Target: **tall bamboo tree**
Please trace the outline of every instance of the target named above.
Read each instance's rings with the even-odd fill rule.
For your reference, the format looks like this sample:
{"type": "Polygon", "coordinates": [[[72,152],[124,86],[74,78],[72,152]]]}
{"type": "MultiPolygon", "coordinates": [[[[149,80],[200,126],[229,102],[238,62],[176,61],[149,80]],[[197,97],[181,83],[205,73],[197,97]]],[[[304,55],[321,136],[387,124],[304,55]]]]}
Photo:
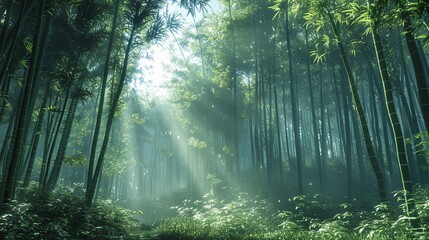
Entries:
{"type": "Polygon", "coordinates": [[[129,30],[120,77],[117,85],[113,91],[114,91],[112,98],[111,105],[108,113],[105,132],[97,162],[96,167],[93,174],[90,178],[91,181],[87,181],[86,198],[86,202],[89,206],[92,204],[96,188],[100,177],[110,135],[116,110],[118,106],[120,97],[125,84],[130,56],[132,48],[134,45],[135,38],[138,36],[140,31],[147,30],[146,39],[152,40],[161,38],[165,31],[165,27],[158,13],[161,6],[161,2],[156,0],[142,1],[144,0],[130,0],[126,5],[125,16],[130,28],[129,30]]]}
{"type": "Polygon", "coordinates": [[[372,0],[368,0],[368,14],[370,21],[370,25],[373,43],[377,59],[378,68],[380,72],[380,76],[382,81],[382,85],[384,96],[383,96],[389,119],[389,122],[393,130],[393,140],[396,151],[396,156],[399,166],[401,176],[401,180],[405,196],[405,202],[408,215],[410,211],[414,212],[414,204],[412,200],[413,188],[408,162],[407,155],[405,151],[405,143],[403,135],[403,127],[399,119],[394,103],[393,90],[389,74],[382,44],[379,34],[379,28],[381,24],[381,10],[374,5],[372,0]]]}
{"type": "Polygon", "coordinates": [[[109,41],[105,60],[104,65],[102,81],[100,92],[100,95],[94,131],[90,150],[88,171],[87,180],[87,184],[92,182],[94,163],[97,145],[99,133],[100,133],[101,121],[103,115],[103,111],[105,100],[105,94],[107,85],[107,81],[109,73],[109,66],[111,54],[113,49],[113,45],[115,37],[116,28],[119,9],[120,4],[120,0],[116,0],[114,8],[114,15],[112,20],[112,24],[109,37],[109,41]]]}
{"type": "MultiPolygon", "coordinates": [[[[9,165],[5,181],[3,197],[3,203],[9,203],[14,197],[16,185],[18,167],[22,159],[23,147],[26,136],[26,125],[29,120],[28,118],[29,114],[29,107],[34,77],[34,73],[39,45],[40,35],[42,28],[43,15],[45,8],[45,0],[42,0],[39,5],[38,18],[36,26],[36,33],[34,37],[34,44],[32,51],[31,61],[29,68],[30,68],[28,76],[25,82],[24,88],[22,92],[22,100],[19,101],[19,106],[16,118],[18,122],[16,129],[15,141],[14,141],[11,159],[9,165]]],[[[27,1],[23,1],[24,7],[27,1]]],[[[19,31],[18,29],[15,31],[19,31]]]]}

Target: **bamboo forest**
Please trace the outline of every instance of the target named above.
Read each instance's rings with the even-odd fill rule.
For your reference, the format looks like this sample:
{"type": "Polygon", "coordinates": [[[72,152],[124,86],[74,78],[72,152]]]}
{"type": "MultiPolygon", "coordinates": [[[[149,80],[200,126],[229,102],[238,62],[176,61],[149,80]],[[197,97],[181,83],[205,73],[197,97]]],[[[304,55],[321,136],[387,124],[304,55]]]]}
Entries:
{"type": "Polygon", "coordinates": [[[0,187],[0,239],[11,240],[87,240],[179,240],[383,239],[429,239],[429,0],[0,0],[0,187]]]}

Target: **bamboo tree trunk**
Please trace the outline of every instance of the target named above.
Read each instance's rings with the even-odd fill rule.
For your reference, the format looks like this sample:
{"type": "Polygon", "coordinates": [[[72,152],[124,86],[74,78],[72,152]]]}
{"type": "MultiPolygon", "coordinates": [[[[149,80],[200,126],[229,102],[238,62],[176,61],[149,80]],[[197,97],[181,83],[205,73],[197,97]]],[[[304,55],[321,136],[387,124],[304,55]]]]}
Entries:
{"type": "MultiPolygon", "coordinates": [[[[2,24],[3,24],[2,29],[0,35],[0,53],[3,54],[4,46],[7,35],[8,30],[10,22],[10,20],[12,13],[12,11],[13,3],[16,1],[10,0],[7,2],[6,11],[6,16],[4,16],[4,20],[2,24]]],[[[3,60],[1,56],[0,59],[1,60],[3,60]]]]}
{"type": "MultiPolygon", "coordinates": [[[[321,166],[322,168],[322,172],[326,172],[325,170],[326,164],[325,164],[328,160],[328,151],[327,140],[326,122],[325,109],[326,111],[325,105],[325,101],[323,93],[323,84],[322,79],[323,81],[322,75],[320,78],[321,84],[319,92],[320,104],[320,116],[321,128],[320,130],[321,134],[320,138],[321,144],[321,156],[323,161],[321,166]]],[[[323,183],[325,180],[325,178],[322,178],[323,183]]],[[[323,185],[326,186],[325,182],[323,185]]]]}
{"type": "Polygon", "coordinates": [[[49,177],[46,184],[45,189],[50,192],[54,189],[57,183],[63,163],[65,156],[66,151],[68,142],[73,124],[75,114],[78,103],[78,99],[73,98],[70,103],[66,120],[64,124],[63,131],[59,145],[56,158],[49,177]]]}
{"type": "Polygon", "coordinates": [[[120,0],[116,0],[115,5],[115,10],[112,22],[112,26],[109,38],[108,49],[107,47],[107,52],[104,64],[104,68],[102,81],[102,85],[100,91],[100,96],[97,115],[91,146],[90,151],[88,171],[87,178],[87,184],[91,183],[92,181],[93,172],[95,156],[101,124],[103,112],[105,98],[105,94],[107,85],[107,81],[109,70],[109,66],[111,54],[113,47],[114,40],[116,29],[120,0]]]}
{"type": "MultiPolygon", "coordinates": [[[[256,169],[256,159],[257,155],[256,150],[256,142],[255,140],[257,136],[256,135],[253,130],[254,128],[253,117],[251,104],[248,104],[248,108],[249,128],[249,140],[251,155],[252,168],[255,169],[256,169]]],[[[249,80],[248,89],[248,93],[250,99],[251,93],[251,84],[249,80]]],[[[213,174],[214,174],[213,170],[212,173],[213,174]]]]}
{"type": "MultiPolygon", "coordinates": [[[[48,111],[47,120],[46,119],[45,130],[45,134],[43,151],[42,158],[41,169],[39,173],[39,187],[41,188],[44,186],[46,174],[47,162],[50,150],[52,137],[54,129],[57,124],[56,123],[60,117],[56,112],[50,111],[48,111]],[[55,119],[54,115],[58,115],[55,119]]],[[[55,106],[55,108],[58,104],[59,96],[55,96],[55,101],[56,102],[52,103],[52,94],[49,99],[49,101],[48,105],[51,106],[55,106]]]]}
{"type": "MultiPolygon", "coordinates": [[[[267,115],[267,109],[265,84],[263,80],[263,72],[261,74],[261,90],[262,106],[261,104],[262,110],[263,132],[263,146],[265,150],[266,170],[269,171],[269,168],[268,163],[270,160],[269,141],[269,133],[267,115]]],[[[262,68],[260,71],[263,71],[262,68]]],[[[268,174],[267,177],[269,177],[268,174]]]]}
{"type": "MultiPolygon", "coordinates": [[[[335,109],[336,109],[336,119],[339,130],[339,147],[338,154],[339,156],[343,156],[345,147],[344,148],[345,142],[345,128],[343,118],[343,112],[345,108],[344,107],[343,98],[340,98],[340,90],[337,85],[344,86],[338,81],[337,77],[334,64],[331,60],[331,65],[332,83],[334,87],[335,102],[337,106],[335,109]]],[[[346,92],[342,91],[341,90],[342,94],[346,94],[346,92]]],[[[329,131],[331,131],[331,127],[328,127],[329,131]]],[[[329,123],[330,122],[330,118],[328,118],[329,123]]]]}
{"type": "Polygon", "coordinates": [[[409,14],[403,5],[402,1],[399,1],[402,16],[406,42],[408,48],[412,63],[414,68],[415,78],[417,82],[419,99],[420,106],[426,128],[426,131],[429,131],[429,88],[428,83],[426,79],[423,61],[419,53],[419,51],[414,35],[414,29],[412,25],[411,18],[409,14]]]}
{"type": "MultiPolygon", "coordinates": [[[[386,106],[388,114],[390,124],[393,129],[393,137],[394,145],[396,149],[396,154],[401,176],[401,180],[404,192],[405,202],[407,212],[408,216],[411,212],[415,213],[414,208],[414,203],[412,200],[413,189],[409,167],[406,153],[405,148],[404,138],[402,134],[402,126],[400,122],[394,105],[393,90],[391,84],[390,78],[388,73],[386,61],[384,56],[384,52],[382,47],[380,38],[378,34],[378,30],[375,26],[372,29],[372,35],[379,69],[382,81],[382,85],[384,94],[384,99],[386,106]]],[[[368,5],[369,3],[372,1],[368,1],[368,5]]]]}
{"type": "MultiPolygon", "coordinates": [[[[3,203],[9,203],[14,197],[16,185],[18,166],[19,166],[22,159],[23,148],[26,136],[25,128],[28,120],[29,112],[29,107],[34,78],[33,77],[37,57],[39,38],[42,27],[42,21],[43,17],[44,5],[45,1],[42,0],[38,17],[37,25],[36,34],[34,38],[34,42],[29,70],[28,77],[25,82],[22,98],[22,101],[19,108],[17,118],[18,121],[16,134],[12,152],[11,160],[9,166],[5,182],[3,198],[3,203]]],[[[26,4],[26,0],[22,2],[22,11],[26,4]]],[[[19,21],[20,23],[22,16],[22,12],[21,10],[19,21]]],[[[16,36],[19,32],[19,26],[17,26],[17,30],[16,36]]],[[[1,79],[5,78],[3,74],[0,78],[1,79]]],[[[8,68],[5,65],[4,68],[8,68]]]]}
{"type": "MultiPolygon", "coordinates": [[[[44,158],[42,162],[42,166],[39,178],[39,187],[42,189],[46,189],[46,185],[48,180],[50,166],[55,147],[57,143],[57,139],[60,133],[61,124],[65,115],[66,110],[69,99],[71,94],[70,93],[74,84],[70,83],[66,88],[63,104],[60,114],[56,120],[56,125],[53,125],[53,133],[52,131],[53,136],[47,136],[49,139],[44,156],[44,158]]],[[[73,61],[73,65],[71,70],[73,74],[69,79],[75,79],[76,70],[79,63],[83,52],[79,50],[76,57],[73,61]]],[[[79,83],[77,85],[79,89],[82,85],[84,80],[81,75],[81,79],[79,79],[79,83]]],[[[58,153],[58,151],[56,156],[60,156],[58,153]]],[[[60,144],[63,137],[61,137],[60,144]]],[[[66,140],[68,142],[68,136],[66,140]]],[[[53,190],[52,188],[47,190],[53,190]]],[[[55,181],[54,185],[57,183],[55,181]]],[[[66,123],[63,125],[66,126],[66,123]]]]}
{"type": "Polygon", "coordinates": [[[279,174],[280,182],[284,181],[283,180],[283,170],[282,151],[281,137],[280,124],[279,111],[277,93],[277,86],[278,85],[274,84],[274,92],[275,112],[276,122],[277,134],[278,154],[278,158],[276,166],[277,169],[279,174]]]}
{"type": "Polygon", "coordinates": [[[61,124],[65,115],[66,110],[68,103],[71,87],[72,85],[68,86],[65,94],[65,98],[59,115],[52,126],[53,128],[51,133],[49,129],[47,129],[47,133],[45,143],[46,144],[40,173],[39,182],[40,188],[44,189],[48,179],[50,166],[55,147],[59,133],[60,135],[61,124]]]}
{"type": "MultiPolygon", "coordinates": [[[[414,68],[415,80],[417,83],[418,93],[414,94],[411,86],[413,81],[410,77],[405,60],[404,53],[401,41],[401,37],[398,33],[399,43],[399,51],[402,69],[404,73],[405,84],[409,94],[409,103],[412,117],[414,123],[409,126],[413,129],[415,150],[418,161],[422,165],[426,165],[426,157],[424,149],[428,147],[423,140],[424,138],[418,130],[419,126],[419,121],[417,116],[416,104],[420,105],[426,131],[428,131],[428,117],[429,113],[428,90],[425,67],[423,63],[425,62],[423,56],[419,54],[420,52],[413,34],[413,28],[409,19],[409,21],[404,22],[405,36],[406,43],[409,51],[414,68]],[[414,101],[416,94],[417,101],[414,101]]],[[[426,168],[421,172],[426,179],[428,178],[429,170],[426,168]]],[[[420,130],[424,132],[424,129],[420,130]]]]}
{"type": "MultiPolygon", "coordinates": [[[[311,109],[312,127],[314,136],[313,137],[313,145],[315,149],[315,154],[316,162],[318,170],[318,177],[320,190],[323,194],[324,188],[323,176],[322,165],[321,154],[320,150],[319,133],[317,124],[316,113],[316,112],[314,100],[313,81],[311,73],[310,63],[308,59],[306,62],[307,68],[307,79],[309,83],[310,105],[311,109]]],[[[305,29],[305,33],[306,51],[310,53],[308,42],[308,34],[307,29],[305,29]]]]}
{"type": "Polygon", "coordinates": [[[372,167],[376,177],[379,194],[381,201],[387,201],[387,195],[384,177],[381,171],[380,166],[376,158],[374,148],[371,141],[371,135],[370,137],[368,126],[359,98],[355,81],[350,67],[348,61],[341,38],[335,23],[332,16],[330,12],[327,12],[328,16],[334,32],[335,36],[337,40],[337,45],[340,51],[340,56],[343,62],[344,68],[345,68],[349,84],[350,90],[352,94],[352,100],[357,110],[360,121],[364,135],[365,143],[369,156],[372,167]]]}
{"type": "MultiPolygon", "coordinates": [[[[255,172],[259,183],[261,177],[260,175],[261,171],[263,155],[261,131],[260,132],[261,127],[260,110],[260,86],[259,81],[260,83],[259,76],[259,61],[257,47],[254,48],[255,67],[254,71],[255,77],[255,95],[254,100],[256,104],[255,109],[255,125],[254,129],[255,137],[255,172]]],[[[253,28],[254,32],[254,40],[256,45],[257,41],[256,32],[256,20],[253,28]]]]}
{"type": "MultiPolygon", "coordinates": [[[[358,116],[355,115],[357,114],[353,114],[351,118],[352,119],[353,127],[354,139],[356,139],[356,152],[357,156],[363,156],[364,152],[362,148],[362,142],[360,136],[360,130],[358,122],[358,116]]],[[[357,157],[358,166],[360,183],[359,186],[360,186],[360,190],[362,193],[366,191],[366,186],[367,186],[365,170],[364,162],[362,158],[361,157],[357,157]]]]}
{"type": "Polygon", "coordinates": [[[16,104],[13,108],[12,112],[9,117],[9,122],[5,135],[0,153],[0,166],[2,166],[3,164],[2,175],[5,175],[7,171],[8,163],[9,165],[8,153],[8,149],[10,149],[10,145],[12,141],[13,136],[13,132],[15,124],[16,113],[18,109],[19,108],[16,104]]]}
{"type": "Polygon", "coordinates": [[[416,138],[414,136],[418,135],[420,132],[418,123],[411,112],[407,97],[404,92],[404,91],[400,90],[396,92],[400,95],[400,98],[402,103],[401,108],[405,114],[404,119],[406,119],[407,123],[403,122],[403,127],[408,126],[410,133],[404,136],[414,140],[410,144],[414,149],[408,156],[416,159],[418,166],[419,173],[421,178],[420,180],[423,185],[428,183],[428,164],[426,161],[425,150],[425,143],[420,136],[416,138]]]}
{"type": "Polygon", "coordinates": [[[236,57],[236,42],[234,25],[232,16],[232,12],[231,1],[233,0],[228,0],[228,9],[229,19],[231,26],[231,34],[233,57],[232,69],[233,91],[233,112],[232,123],[233,147],[233,151],[234,157],[230,160],[233,161],[230,171],[234,172],[235,170],[238,174],[239,168],[239,157],[238,134],[238,113],[237,115],[238,107],[238,85],[236,57]]]}
{"type": "Polygon", "coordinates": [[[292,112],[292,121],[294,133],[294,137],[296,153],[297,179],[298,185],[298,194],[301,195],[303,194],[302,169],[302,157],[301,142],[300,129],[299,110],[297,93],[297,89],[295,80],[293,76],[293,65],[291,51],[291,44],[289,26],[289,6],[288,0],[286,0],[286,8],[285,12],[286,14],[285,18],[286,22],[285,26],[287,46],[289,67],[289,76],[291,96],[292,112]]]}
{"type": "MultiPolygon", "coordinates": [[[[5,59],[3,61],[3,65],[0,70],[0,86],[4,84],[5,79],[7,71],[11,62],[19,34],[21,30],[22,25],[24,21],[24,16],[25,8],[27,4],[27,0],[23,0],[21,3],[19,14],[13,29],[11,41],[11,45],[10,47],[6,49],[5,59]]],[[[3,51],[5,50],[3,44],[3,51]]]]}
{"type": "MultiPolygon", "coordinates": [[[[296,168],[296,164],[294,163],[292,158],[291,155],[289,140],[288,127],[287,121],[286,100],[286,75],[287,75],[283,67],[282,68],[282,74],[281,72],[282,78],[282,106],[283,110],[284,126],[285,137],[284,144],[285,142],[284,150],[287,155],[288,162],[290,170],[294,169],[296,168]]],[[[282,61],[285,61],[286,57],[287,54],[285,54],[286,50],[285,49],[285,44],[281,44],[281,51],[282,61]]],[[[284,35],[286,34],[282,34],[282,42],[284,41],[286,37],[284,35]]]]}
{"type": "Polygon", "coordinates": [[[343,82],[342,86],[342,90],[344,119],[344,134],[345,132],[344,139],[345,143],[344,144],[344,149],[346,165],[347,173],[347,181],[346,186],[347,192],[347,196],[350,200],[352,197],[352,145],[351,130],[350,113],[350,109],[352,109],[352,106],[350,102],[349,93],[347,83],[348,82],[342,81],[343,82]]]}
{"type": "MultiPolygon", "coordinates": [[[[382,134],[379,133],[381,139],[381,135],[383,135],[385,153],[387,165],[387,170],[389,174],[390,182],[391,183],[393,182],[394,178],[394,176],[392,160],[396,160],[396,157],[392,156],[391,145],[390,143],[389,132],[393,131],[389,124],[389,119],[385,118],[383,118],[379,121],[381,121],[381,125],[383,130],[382,134]]],[[[382,116],[388,116],[386,105],[383,98],[384,94],[382,87],[382,79],[379,80],[381,81],[376,81],[372,83],[375,84],[375,88],[377,91],[377,93],[383,101],[381,108],[379,112],[382,116]]],[[[369,77],[374,78],[374,75],[373,70],[371,65],[367,65],[370,70],[371,74],[369,77]]],[[[389,181],[387,181],[387,185],[389,186],[389,181]]],[[[376,128],[378,128],[377,125],[376,128]]]]}
{"type": "MultiPolygon", "coordinates": [[[[43,59],[40,57],[41,53],[42,47],[40,43],[43,27],[44,22],[45,0],[41,0],[39,4],[38,14],[35,33],[33,41],[30,62],[27,74],[27,81],[32,82],[32,86],[29,98],[30,98],[28,106],[27,114],[26,118],[30,120],[33,112],[36,100],[36,95],[39,88],[39,77],[35,75],[38,70],[41,70],[37,68],[41,66],[43,59]]],[[[23,157],[18,166],[18,179],[22,177],[22,173],[24,170],[23,157]]],[[[24,127],[24,136],[27,136],[30,123],[30,121],[27,121],[24,127]]],[[[24,146],[25,142],[26,138],[24,138],[24,146]]]]}
{"type": "Polygon", "coordinates": [[[0,86],[0,94],[3,94],[1,95],[0,104],[0,122],[2,122],[4,117],[4,113],[6,112],[8,99],[9,98],[8,95],[10,88],[11,82],[11,76],[7,76],[6,82],[5,84],[0,86]]]}
{"type": "Polygon", "coordinates": [[[106,152],[110,134],[112,127],[114,117],[124,85],[128,67],[128,63],[134,38],[135,32],[136,30],[134,25],[131,30],[129,38],[127,44],[123,63],[122,68],[121,75],[118,86],[113,96],[112,100],[112,104],[107,117],[106,128],[104,136],[96,167],[93,175],[91,179],[92,181],[88,183],[86,194],[86,202],[89,207],[92,203],[97,184],[100,177],[101,172],[106,152]]]}
{"type": "Polygon", "coordinates": [[[286,80],[284,78],[283,82],[282,91],[282,100],[283,110],[284,122],[285,140],[285,146],[284,148],[287,155],[289,166],[289,167],[291,170],[296,168],[296,164],[293,161],[291,155],[289,139],[287,119],[286,102],[285,83],[286,80]]]}
{"type": "MultiPolygon", "coordinates": [[[[46,0],[42,1],[44,3],[43,9],[38,10],[44,12],[40,13],[43,21],[42,25],[40,29],[41,30],[40,43],[40,47],[38,43],[39,48],[37,58],[34,68],[34,72],[31,77],[32,77],[34,82],[31,94],[30,103],[30,112],[33,112],[36,101],[38,91],[40,87],[40,75],[44,61],[47,47],[49,39],[49,35],[51,27],[51,24],[53,17],[54,12],[50,11],[45,17],[46,6],[47,4],[53,5],[57,1],[53,0],[49,0],[50,3],[46,3],[46,0]]],[[[33,46],[37,46],[34,44],[33,42],[33,46]]],[[[48,86],[51,83],[47,83],[48,86]]],[[[30,114],[29,118],[32,116],[30,114]]]]}
{"type": "Polygon", "coordinates": [[[35,127],[31,143],[31,149],[28,153],[28,164],[27,169],[25,174],[23,186],[28,187],[30,182],[30,178],[32,173],[33,168],[37,150],[40,137],[43,123],[44,116],[46,111],[45,109],[47,104],[47,102],[49,95],[49,87],[47,87],[43,100],[40,107],[38,119],[35,127]]]}
{"type": "Polygon", "coordinates": [[[374,139],[377,144],[375,144],[377,155],[377,159],[379,159],[380,163],[380,165],[385,176],[386,176],[386,170],[383,152],[383,148],[381,138],[382,134],[381,132],[382,130],[380,125],[379,116],[380,111],[378,111],[377,105],[379,105],[375,102],[375,98],[377,95],[377,93],[375,89],[376,87],[374,81],[377,80],[374,75],[371,75],[367,78],[369,78],[370,91],[369,96],[369,105],[371,110],[369,110],[373,118],[372,121],[374,123],[373,127],[373,131],[374,139]]]}
{"type": "Polygon", "coordinates": [[[273,186],[274,180],[273,182],[274,158],[275,158],[273,148],[274,150],[273,137],[273,116],[272,111],[273,107],[272,106],[273,101],[272,92],[273,94],[272,88],[271,69],[269,66],[267,71],[268,71],[267,75],[268,81],[267,85],[268,89],[268,102],[267,106],[268,110],[268,120],[267,127],[268,131],[267,152],[268,152],[267,159],[267,176],[270,186],[273,186]]]}

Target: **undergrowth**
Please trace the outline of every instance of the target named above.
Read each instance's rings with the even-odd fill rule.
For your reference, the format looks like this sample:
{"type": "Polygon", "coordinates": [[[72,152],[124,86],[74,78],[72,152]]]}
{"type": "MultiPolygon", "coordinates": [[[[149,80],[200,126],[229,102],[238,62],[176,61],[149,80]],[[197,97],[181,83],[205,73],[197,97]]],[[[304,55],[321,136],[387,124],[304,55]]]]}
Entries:
{"type": "Polygon", "coordinates": [[[417,188],[414,198],[416,205],[417,218],[413,218],[406,214],[403,198],[399,191],[395,196],[399,201],[395,204],[381,203],[370,209],[365,209],[356,200],[339,205],[318,195],[312,196],[303,195],[292,198],[282,208],[277,204],[257,196],[251,196],[245,193],[223,187],[221,191],[212,191],[198,200],[185,200],[178,206],[171,207],[178,216],[167,218],[153,225],[143,225],[133,218],[136,213],[116,205],[108,201],[99,201],[91,207],[86,207],[84,198],[74,195],[70,189],[61,188],[48,195],[34,186],[18,193],[18,200],[9,204],[9,210],[0,216],[0,239],[12,240],[27,239],[119,239],[130,240],[134,239],[155,240],[266,240],[291,239],[295,240],[318,239],[429,239],[429,196],[427,188],[417,188]],[[413,225],[411,220],[418,224],[413,225]]]}
{"type": "Polygon", "coordinates": [[[44,239],[48,240],[53,239],[74,239],[78,240],[93,239],[138,239],[132,236],[135,231],[139,227],[139,223],[132,217],[134,213],[126,209],[115,205],[108,201],[99,201],[91,207],[86,206],[84,198],[74,195],[70,189],[64,188],[57,189],[52,194],[47,194],[34,185],[24,191],[19,191],[17,200],[12,202],[7,206],[7,210],[0,217],[0,239],[10,240],[31,239],[44,239]]]}
{"type": "Polygon", "coordinates": [[[174,207],[178,213],[177,217],[166,219],[157,227],[147,234],[145,239],[162,240],[177,240],[181,239],[198,240],[239,240],[310,239],[405,239],[429,239],[429,200],[428,189],[418,188],[415,195],[416,209],[419,218],[413,219],[419,224],[417,228],[412,226],[410,217],[406,216],[402,197],[399,192],[396,196],[398,200],[397,204],[380,203],[371,210],[365,210],[356,202],[342,204],[338,206],[329,201],[325,201],[319,196],[298,196],[289,200],[289,204],[293,208],[285,210],[278,210],[269,201],[256,197],[251,197],[244,193],[238,193],[232,189],[226,193],[228,201],[223,197],[219,197],[213,191],[205,196],[200,200],[193,201],[185,200],[182,205],[174,207]],[[331,215],[332,211],[337,213],[331,215]]]}

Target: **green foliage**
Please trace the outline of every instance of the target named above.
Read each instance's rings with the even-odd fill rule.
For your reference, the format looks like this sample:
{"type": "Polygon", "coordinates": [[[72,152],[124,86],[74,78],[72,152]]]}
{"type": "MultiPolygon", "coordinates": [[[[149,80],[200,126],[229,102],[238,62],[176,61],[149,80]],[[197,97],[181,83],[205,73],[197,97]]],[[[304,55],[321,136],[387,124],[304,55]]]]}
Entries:
{"type": "Polygon", "coordinates": [[[202,240],[209,239],[209,229],[203,226],[203,224],[188,217],[178,216],[180,217],[171,218],[164,221],[154,232],[152,239],[163,240],[188,239],[191,240],[202,240]]]}
{"type": "Polygon", "coordinates": [[[280,231],[276,230],[276,231],[253,234],[244,237],[241,239],[248,240],[298,240],[309,239],[313,239],[311,233],[302,231],[298,232],[294,231],[280,231]]]}
{"type": "Polygon", "coordinates": [[[401,222],[403,221],[398,222],[396,216],[398,215],[397,211],[397,207],[394,207],[385,203],[382,203],[375,206],[373,211],[369,214],[365,214],[366,218],[362,220],[362,221],[356,229],[357,229],[359,233],[364,233],[370,238],[375,236],[382,235],[390,236],[394,238],[396,236],[404,236],[407,230],[407,226],[399,226],[397,225],[405,222],[401,222]]]}
{"type": "MultiPolygon", "coordinates": [[[[410,223],[404,216],[404,205],[393,205],[385,203],[378,204],[371,210],[365,210],[359,202],[353,201],[339,205],[341,210],[328,199],[323,201],[319,196],[313,196],[301,195],[289,200],[290,210],[277,211],[271,203],[258,197],[252,198],[245,194],[229,189],[230,200],[217,198],[216,194],[210,193],[195,201],[185,200],[182,206],[174,208],[178,211],[178,216],[164,221],[152,231],[147,234],[147,239],[240,239],[248,240],[273,239],[398,239],[425,238],[429,224],[428,212],[429,208],[427,189],[422,188],[417,190],[415,198],[421,229],[412,229],[410,223]],[[339,212],[334,215],[329,214],[333,211],[339,212]]],[[[214,176],[209,176],[213,185],[222,185],[222,181],[214,176]]]]}
{"type": "Polygon", "coordinates": [[[302,220],[300,222],[305,225],[309,224],[311,220],[318,219],[324,219],[328,217],[328,212],[331,206],[326,203],[322,203],[319,195],[310,196],[306,195],[300,195],[295,197],[291,200],[295,208],[295,214],[301,217],[302,220]]]}
{"type": "Polygon", "coordinates": [[[134,114],[131,114],[130,118],[130,122],[135,125],[143,125],[146,121],[147,119],[143,116],[141,116],[141,115],[137,113],[132,113],[134,114]]]}
{"type": "MultiPolygon", "coordinates": [[[[328,200],[323,200],[318,196],[299,195],[288,202],[289,210],[276,210],[273,204],[266,200],[243,193],[230,188],[224,189],[223,194],[228,194],[230,198],[219,198],[218,193],[208,193],[198,200],[184,200],[182,206],[173,207],[179,214],[175,217],[165,219],[154,229],[149,225],[144,228],[132,217],[135,213],[117,206],[108,201],[100,202],[92,207],[86,207],[84,200],[71,190],[63,188],[54,191],[50,196],[39,190],[35,184],[28,189],[19,191],[18,201],[12,202],[0,217],[0,233],[3,239],[135,239],[172,240],[178,239],[201,240],[216,240],[239,239],[247,240],[302,239],[400,239],[425,238],[429,224],[429,201],[427,188],[418,188],[414,196],[421,229],[413,229],[404,215],[404,204],[392,205],[385,203],[378,204],[370,211],[364,210],[360,204],[354,201],[340,205],[343,209],[338,209],[328,200]],[[332,217],[329,215],[332,210],[341,211],[332,217]]],[[[214,186],[225,186],[220,179],[210,175],[210,180],[214,186]]]]}
{"type": "Polygon", "coordinates": [[[207,144],[205,142],[198,139],[194,137],[190,137],[188,141],[188,144],[193,147],[195,148],[202,149],[206,148],[207,146],[207,144]]]}
{"type": "Polygon", "coordinates": [[[64,160],[64,164],[71,166],[85,166],[87,163],[87,156],[81,153],[77,154],[71,155],[66,155],[64,160]]]}
{"type": "Polygon", "coordinates": [[[354,228],[355,231],[366,236],[371,239],[380,236],[387,237],[384,239],[408,239],[414,237],[426,236],[429,225],[428,205],[429,201],[427,192],[428,188],[417,188],[413,199],[416,205],[417,217],[416,221],[419,226],[417,229],[412,227],[410,220],[412,217],[405,216],[406,208],[404,201],[403,193],[399,192],[395,195],[399,205],[394,205],[390,203],[381,203],[375,206],[372,211],[360,211],[356,209],[352,211],[347,211],[341,214],[337,214],[334,218],[341,219],[349,223],[349,228],[354,228]]]}
{"type": "Polygon", "coordinates": [[[29,189],[20,191],[18,201],[12,202],[8,207],[7,211],[0,216],[0,235],[5,239],[113,239],[134,239],[129,233],[138,228],[138,223],[132,218],[133,212],[116,206],[110,202],[99,202],[90,208],[86,206],[84,199],[75,195],[70,189],[59,189],[55,191],[50,195],[39,190],[37,186],[33,185],[29,189]]]}
{"type": "Polygon", "coordinates": [[[269,223],[270,217],[266,215],[273,211],[268,209],[272,206],[266,200],[258,199],[250,199],[246,193],[238,193],[229,201],[217,199],[213,194],[205,194],[201,200],[191,201],[185,201],[183,207],[176,207],[179,214],[178,217],[167,220],[154,230],[155,239],[240,239],[244,236],[257,235],[258,233],[267,232],[275,228],[275,223],[269,223]]]}
{"type": "Polygon", "coordinates": [[[427,162],[429,163],[429,149],[424,147],[427,146],[429,142],[429,133],[427,132],[423,132],[421,133],[414,134],[412,139],[410,138],[406,138],[405,141],[406,144],[413,144],[413,143],[417,146],[415,147],[420,147],[420,150],[416,152],[417,154],[425,156],[427,162]]]}

